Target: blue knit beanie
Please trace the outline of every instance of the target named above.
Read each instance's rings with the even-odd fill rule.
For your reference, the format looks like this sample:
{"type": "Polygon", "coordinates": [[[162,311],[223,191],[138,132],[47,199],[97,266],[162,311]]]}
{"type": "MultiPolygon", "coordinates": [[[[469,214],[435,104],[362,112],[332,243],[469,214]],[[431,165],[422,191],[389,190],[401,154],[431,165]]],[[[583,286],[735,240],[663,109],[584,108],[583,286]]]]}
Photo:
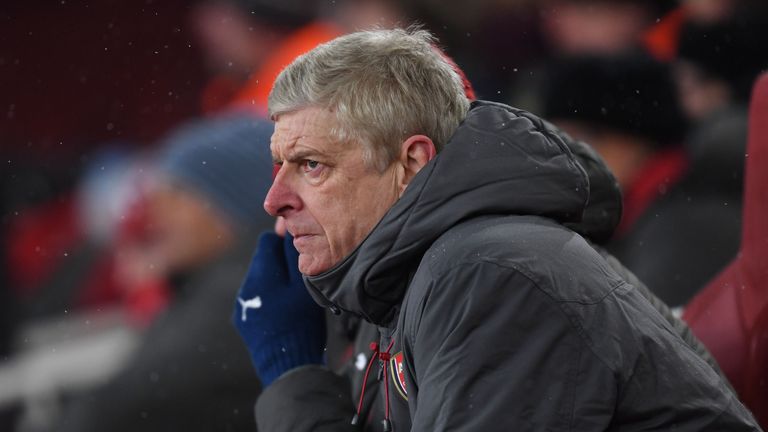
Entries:
{"type": "Polygon", "coordinates": [[[262,223],[268,217],[262,206],[271,182],[272,164],[269,145],[273,124],[247,113],[229,113],[215,117],[202,119],[185,124],[170,134],[163,143],[158,168],[173,180],[198,192],[223,214],[229,217],[230,221],[242,227],[248,227],[262,223]]]}

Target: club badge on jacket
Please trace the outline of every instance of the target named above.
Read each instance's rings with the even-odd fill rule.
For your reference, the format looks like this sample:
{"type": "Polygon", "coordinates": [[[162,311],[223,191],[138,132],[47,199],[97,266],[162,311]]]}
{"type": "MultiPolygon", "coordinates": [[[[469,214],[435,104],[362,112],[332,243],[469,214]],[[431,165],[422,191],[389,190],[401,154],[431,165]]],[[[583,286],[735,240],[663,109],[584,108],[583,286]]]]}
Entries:
{"type": "Polygon", "coordinates": [[[399,394],[407,401],[407,394],[405,378],[404,371],[404,357],[402,352],[398,352],[390,358],[390,369],[392,373],[392,378],[394,382],[399,394]]]}

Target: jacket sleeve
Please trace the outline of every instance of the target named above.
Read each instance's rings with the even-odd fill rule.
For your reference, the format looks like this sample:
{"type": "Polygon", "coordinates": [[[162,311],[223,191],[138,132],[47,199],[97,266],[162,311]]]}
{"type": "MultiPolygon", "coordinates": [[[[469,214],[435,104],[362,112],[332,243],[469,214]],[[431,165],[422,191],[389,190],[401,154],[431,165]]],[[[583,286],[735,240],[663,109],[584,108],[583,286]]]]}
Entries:
{"type": "Polygon", "coordinates": [[[442,431],[447,430],[477,431],[498,430],[607,430],[612,416],[612,408],[616,403],[616,386],[611,370],[593,354],[563,310],[527,276],[513,269],[486,262],[476,262],[457,266],[433,280],[432,284],[413,305],[409,298],[407,314],[416,318],[404,325],[404,353],[408,362],[413,362],[406,383],[417,391],[409,402],[414,430],[442,431]]]}
{"type": "Polygon", "coordinates": [[[360,430],[349,423],[354,413],[354,407],[350,394],[350,382],[345,376],[339,375],[322,366],[309,365],[294,369],[284,374],[263,391],[257,402],[256,415],[258,430],[276,432],[330,431],[337,432],[360,430]]]}

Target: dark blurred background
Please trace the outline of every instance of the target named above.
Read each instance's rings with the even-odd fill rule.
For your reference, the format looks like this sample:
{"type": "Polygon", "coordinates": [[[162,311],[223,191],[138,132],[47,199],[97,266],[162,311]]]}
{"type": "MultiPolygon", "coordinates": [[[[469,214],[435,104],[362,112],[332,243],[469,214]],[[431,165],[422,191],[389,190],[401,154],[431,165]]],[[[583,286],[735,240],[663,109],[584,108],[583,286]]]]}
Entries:
{"type": "Polygon", "coordinates": [[[187,1],[128,2],[108,0],[96,2],[43,0],[31,2],[3,2],[0,9],[3,30],[0,36],[0,99],[3,109],[0,137],[4,162],[2,192],[4,206],[11,215],[4,218],[4,223],[23,209],[67,193],[72,187],[92,152],[105,143],[118,140],[129,141],[135,145],[147,145],[176,123],[199,112],[198,101],[200,91],[205,82],[198,44],[192,39],[186,20],[187,1]]]}

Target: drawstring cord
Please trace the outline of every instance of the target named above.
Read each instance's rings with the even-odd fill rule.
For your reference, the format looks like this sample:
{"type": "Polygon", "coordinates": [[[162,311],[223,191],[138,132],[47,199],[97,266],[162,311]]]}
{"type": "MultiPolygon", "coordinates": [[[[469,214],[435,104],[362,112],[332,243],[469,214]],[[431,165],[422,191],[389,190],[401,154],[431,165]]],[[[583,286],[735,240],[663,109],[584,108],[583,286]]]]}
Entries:
{"type": "Polygon", "coordinates": [[[373,353],[369,361],[364,375],[362,387],[358,405],[357,410],[351,421],[351,425],[357,425],[359,420],[359,415],[361,412],[367,383],[370,371],[373,364],[378,355],[379,351],[379,345],[375,342],[370,342],[370,348],[373,352],[373,353]]]}
{"type": "Polygon", "coordinates": [[[382,422],[384,432],[391,432],[392,428],[390,418],[389,389],[387,371],[388,364],[391,357],[390,351],[394,343],[393,338],[384,352],[379,351],[379,344],[375,342],[371,342],[370,347],[373,353],[369,361],[364,375],[360,398],[358,403],[357,410],[351,421],[351,425],[357,425],[359,421],[359,416],[361,412],[366,388],[371,368],[377,357],[382,361],[383,375],[385,391],[385,417],[382,422]]]}

